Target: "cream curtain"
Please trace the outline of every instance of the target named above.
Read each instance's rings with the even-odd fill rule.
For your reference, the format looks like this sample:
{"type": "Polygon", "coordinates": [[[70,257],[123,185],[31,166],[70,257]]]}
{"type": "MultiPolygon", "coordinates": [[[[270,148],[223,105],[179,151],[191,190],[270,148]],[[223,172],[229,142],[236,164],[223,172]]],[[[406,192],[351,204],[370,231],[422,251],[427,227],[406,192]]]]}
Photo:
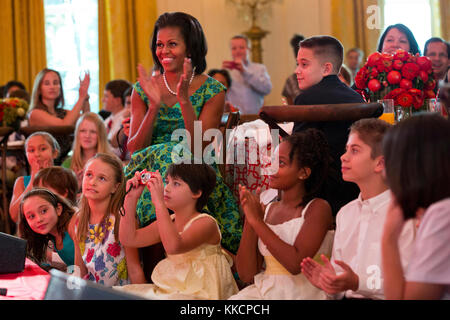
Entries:
{"type": "Polygon", "coordinates": [[[45,29],[45,21],[43,0],[0,0],[0,41],[1,45],[0,64],[0,83],[3,84],[11,80],[21,81],[25,85],[27,90],[31,94],[34,78],[38,72],[46,66],[45,29]]]}
{"type": "Polygon", "coordinates": [[[331,0],[331,7],[332,35],[341,41],[344,46],[345,51],[353,47],[358,47],[363,51],[365,57],[376,50],[376,48],[383,24],[382,17],[382,4],[381,0],[331,0]]]}
{"type": "Polygon", "coordinates": [[[124,79],[135,83],[137,76],[136,68],[138,63],[142,64],[148,69],[153,65],[150,47],[150,38],[157,16],[157,11],[156,0],[99,0],[99,50],[100,76],[100,96],[102,97],[105,84],[110,80],[119,79],[124,79]]]}

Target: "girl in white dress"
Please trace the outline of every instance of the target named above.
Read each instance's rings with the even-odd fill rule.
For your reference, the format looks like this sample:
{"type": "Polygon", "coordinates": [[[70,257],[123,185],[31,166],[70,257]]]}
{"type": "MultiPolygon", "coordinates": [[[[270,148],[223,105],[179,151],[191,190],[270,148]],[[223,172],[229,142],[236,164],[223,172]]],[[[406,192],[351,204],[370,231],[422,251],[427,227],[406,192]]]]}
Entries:
{"type": "Polygon", "coordinates": [[[216,175],[214,169],[206,164],[171,164],[166,175],[166,183],[164,187],[162,177],[158,171],[154,173],[148,182],[144,182],[139,178],[141,173],[137,171],[135,176],[127,182],[128,193],[125,198],[125,214],[120,223],[120,240],[125,245],[133,247],[142,247],[162,242],[168,257],[160,261],[154,269],[151,276],[153,284],[134,284],[115,288],[150,299],[214,299],[226,299],[239,291],[231,271],[232,260],[221,248],[221,234],[217,222],[210,214],[201,213],[216,183],[216,175]],[[157,220],[144,228],[136,229],[136,204],[145,186],[149,188],[156,211],[157,220]],[[171,216],[168,209],[174,211],[171,216]]]}
{"type": "Polygon", "coordinates": [[[278,149],[279,169],[277,173],[270,177],[270,188],[281,190],[281,200],[270,204],[264,209],[260,203],[258,195],[251,194],[245,187],[240,187],[240,197],[245,217],[244,230],[237,256],[237,268],[240,279],[247,283],[254,282],[229,299],[246,299],[250,300],[273,299],[287,300],[302,299],[326,299],[325,294],[311,285],[301,273],[300,263],[304,257],[313,257],[318,253],[330,254],[333,234],[331,230],[333,220],[330,205],[324,200],[316,197],[328,172],[329,153],[326,141],[322,133],[315,129],[308,129],[291,135],[280,144],[278,149]]]}

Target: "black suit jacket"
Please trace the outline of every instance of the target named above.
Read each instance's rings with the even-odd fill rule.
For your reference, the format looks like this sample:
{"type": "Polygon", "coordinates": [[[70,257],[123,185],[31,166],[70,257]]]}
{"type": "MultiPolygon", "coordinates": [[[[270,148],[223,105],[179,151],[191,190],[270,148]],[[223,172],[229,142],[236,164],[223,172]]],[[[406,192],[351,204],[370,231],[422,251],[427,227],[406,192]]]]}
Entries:
{"type": "MultiPolygon", "coordinates": [[[[329,175],[321,191],[320,196],[327,200],[330,204],[334,215],[336,215],[340,208],[357,197],[359,193],[359,189],[356,184],[343,181],[341,171],[341,164],[340,157],[345,151],[345,147],[348,137],[349,128],[353,122],[351,121],[332,121],[330,122],[295,122],[293,131],[294,133],[309,128],[315,128],[323,132],[329,144],[332,161],[329,175]]],[[[331,75],[323,78],[322,81],[306,90],[295,98],[295,105],[339,104],[340,103],[364,103],[362,96],[339,80],[336,75],[331,75]]]]}

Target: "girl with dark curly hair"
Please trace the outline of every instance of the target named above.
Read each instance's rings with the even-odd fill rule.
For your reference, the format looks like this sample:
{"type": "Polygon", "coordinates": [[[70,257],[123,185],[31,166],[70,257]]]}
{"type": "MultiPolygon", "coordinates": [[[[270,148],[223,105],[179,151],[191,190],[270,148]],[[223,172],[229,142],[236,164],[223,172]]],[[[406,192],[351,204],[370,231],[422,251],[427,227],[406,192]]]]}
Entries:
{"type": "Polygon", "coordinates": [[[257,195],[252,194],[244,187],[240,186],[240,197],[245,217],[244,229],[237,256],[236,264],[240,279],[246,283],[255,282],[230,299],[326,299],[325,294],[312,286],[300,272],[300,263],[304,257],[314,257],[317,252],[327,254],[332,250],[328,231],[332,226],[333,219],[330,205],[324,200],[316,197],[327,174],[330,159],[327,142],[323,134],[315,129],[308,129],[290,136],[280,144],[278,149],[279,169],[274,175],[270,176],[270,188],[281,190],[281,199],[263,208],[257,195]],[[266,269],[262,269],[263,260],[265,261],[266,269]]]}

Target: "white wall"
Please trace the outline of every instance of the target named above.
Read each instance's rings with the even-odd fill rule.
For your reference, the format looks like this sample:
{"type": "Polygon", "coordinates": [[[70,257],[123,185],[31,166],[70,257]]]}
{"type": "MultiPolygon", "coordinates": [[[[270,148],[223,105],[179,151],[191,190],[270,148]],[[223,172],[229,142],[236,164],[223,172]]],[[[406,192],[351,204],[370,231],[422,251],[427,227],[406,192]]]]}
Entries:
{"type": "MultiPolygon", "coordinates": [[[[263,54],[263,62],[266,66],[271,77],[273,86],[272,92],[265,98],[265,105],[281,105],[281,93],[285,80],[294,70],[296,65],[294,55],[289,42],[294,33],[298,33],[307,37],[320,34],[330,34],[331,29],[329,16],[331,0],[278,0],[272,6],[272,13],[265,22],[258,23],[261,28],[271,32],[262,40],[263,54]]],[[[226,0],[157,0],[158,13],[181,11],[191,14],[198,19],[204,30],[208,44],[207,69],[220,68],[223,60],[230,59],[229,40],[232,36],[248,30],[250,25],[239,18],[235,6],[226,0]]]]}

